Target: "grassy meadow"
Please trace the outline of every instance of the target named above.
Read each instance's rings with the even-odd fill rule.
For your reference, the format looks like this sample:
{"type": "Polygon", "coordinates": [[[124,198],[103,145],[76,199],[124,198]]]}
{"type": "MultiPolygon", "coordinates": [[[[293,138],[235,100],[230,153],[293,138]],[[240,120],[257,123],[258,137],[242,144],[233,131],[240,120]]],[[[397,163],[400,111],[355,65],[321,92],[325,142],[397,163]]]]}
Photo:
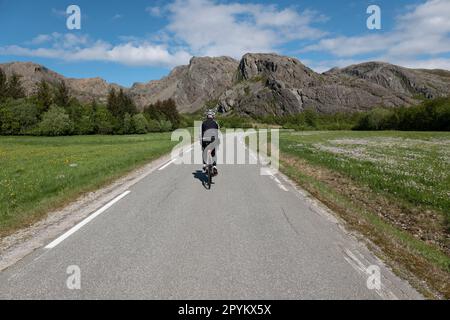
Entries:
{"type": "MultiPolygon", "coordinates": [[[[431,288],[446,298],[450,297],[450,148],[450,132],[402,132],[386,131],[368,132],[346,131],[284,131],[280,133],[281,170],[340,215],[352,229],[357,230],[379,247],[400,273],[406,270],[425,280],[431,288]]],[[[425,290],[425,295],[434,296],[425,290]]]]}
{"type": "Polygon", "coordinates": [[[34,221],[45,214],[48,210],[64,204],[85,192],[93,190],[131,170],[170,151],[176,143],[170,141],[170,133],[154,133],[145,135],[117,136],[82,136],[60,137],[0,137],[0,236],[5,234],[34,221]]]}
{"type": "Polygon", "coordinates": [[[424,205],[441,212],[450,220],[450,133],[404,132],[340,132],[306,132],[286,133],[281,136],[281,148],[283,152],[302,158],[312,163],[321,165],[344,174],[376,191],[392,196],[413,205],[424,205]]]}

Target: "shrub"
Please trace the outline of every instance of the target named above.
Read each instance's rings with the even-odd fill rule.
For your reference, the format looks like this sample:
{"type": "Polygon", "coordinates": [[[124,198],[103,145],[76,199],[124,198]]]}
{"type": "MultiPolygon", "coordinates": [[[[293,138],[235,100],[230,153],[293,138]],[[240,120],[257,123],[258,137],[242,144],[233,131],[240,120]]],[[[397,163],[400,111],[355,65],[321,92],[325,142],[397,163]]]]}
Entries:
{"type": "Polygon", "coordinates": [[[132,124],[134,133],[139,134],[144,134],[148,132],[148,128],[149,124],[147,120],[143,114],[141,113],[134,115],[131,120],[132,120],[132,124]]]}
{"type": "Polygon", "coordinates": [[[159,132],[161,131],[161,127],[159,122],[157,120],[151,119],[149,120],[148,121],[148,131],[151,132],[159,132]]]}
{"type": "Polygon", "coordinates": [[[94,116],[94,122],[95,126],[94,131],[99,134],[112,134],[113,132],[114,127],[113,122],[113,117],[107,108],[108,107],[102,106],[96,106],[95,110],[93,110],[94,116]]]}
{"type": "Polygon", "coordinates": [[[68,135],[72,134],[74,128],[73,124],[68,115],[64,109],[55,105],[52,105],[47,112],[42,115],[42,120],[39,124],[37,130],[37,134],[47,136],[59,136],[68,135]]]}
{"type": "Polygon", "coordinates": [[[37,106],[30,101],[26,99],[22,99],[18,100],[9,100],[4,103],[0,107],[0,134],[7,135],[18,135],[25,134],[31,129],[38,123],[38,111],[37,106]]]}
{"type": "Polygon", "coordinates": [[[168,120],[161,120],[160,123],[160,128],[161,132],[168,132],[172,130],[173,126],[172,122],[168,120]]]}
{"type": "Polygon", "coordinates": [[[122,133],[125,134],[130,134],[134,133],[133,130],[133,126],[131,117],[129,113],[126,113],[124,116],[122,129],[122,133]]]}
{"type": "Polygon", "coordinates": [[[393,115],[392,111],[386,109],[380,108],[375,108],[364,115],[360,120],[356,128],[356,129],[361,130],[381,130],[388,129],[388,124],[393,115]]]}

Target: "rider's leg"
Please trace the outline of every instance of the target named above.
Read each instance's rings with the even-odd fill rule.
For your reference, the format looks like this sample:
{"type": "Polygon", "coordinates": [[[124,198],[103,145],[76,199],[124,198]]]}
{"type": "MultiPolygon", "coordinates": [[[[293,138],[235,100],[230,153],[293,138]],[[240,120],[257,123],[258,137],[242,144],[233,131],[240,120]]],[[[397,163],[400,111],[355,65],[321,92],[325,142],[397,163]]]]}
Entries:
{"type": "Polygon", "coordinates": [[[208,147],[209,143],[210,142],[204,141],[202,143],[202,153],[203,167],[203,171],[206,171],[207,155],[205,152],[205,149],[208,147]]]}
{"type": "Polygon", "coordinates": [[[216,149],[213,149],[212,153],[211,154],[212,158],[213,156],[213,169],[214,175],[218,175],[217,165],[216,160],[217,160],[216,157],[216,149]]]}

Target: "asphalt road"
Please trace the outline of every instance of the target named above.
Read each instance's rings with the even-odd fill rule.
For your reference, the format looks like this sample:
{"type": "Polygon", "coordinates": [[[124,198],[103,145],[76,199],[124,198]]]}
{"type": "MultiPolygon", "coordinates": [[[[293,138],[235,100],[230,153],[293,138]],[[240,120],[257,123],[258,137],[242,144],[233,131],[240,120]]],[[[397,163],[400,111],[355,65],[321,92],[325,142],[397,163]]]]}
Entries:
{"type": "Polygon", "coordinates": [[[222,165],[211,190],[206,190],[202,184],[203,176],[198,165],[180,165],[170,164],[146,177],[129,189],[129,193],[52,248],[42,248],[0,273],[0,299],[250,299],[413,299],[422,297],[406,283],[391,272],[362,245],[344,231],[334,219],[318,208],[281,177],[261,176],[258,165],[222,165]],[[67,268],[72,265],[79,266],[81,289],[69,289],[67,285],[67,268]],[[367,281],[371,264],[380,267],[381,289],[368,289],[367,281]]]}

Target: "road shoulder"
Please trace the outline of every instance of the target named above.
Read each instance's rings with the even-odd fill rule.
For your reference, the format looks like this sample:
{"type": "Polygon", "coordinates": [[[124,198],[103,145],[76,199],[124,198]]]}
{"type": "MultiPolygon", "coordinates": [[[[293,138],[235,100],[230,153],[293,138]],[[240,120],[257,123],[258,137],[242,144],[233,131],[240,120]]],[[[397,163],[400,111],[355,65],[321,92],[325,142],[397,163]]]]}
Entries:
{"type": "Polygon", "coordinates": [[[172,155],[168,154],[136,169],[106,186],[95,191],[83,195],[73,202],[62,208],[49,212],[46,217],[28,227],[21,229],[14,233],[0,240],[0,271],[5,270],[36,250],[46,245],[52,240],[84,219],[97,209],[101,207],[156,170],[170,159],[172,155]]]}

